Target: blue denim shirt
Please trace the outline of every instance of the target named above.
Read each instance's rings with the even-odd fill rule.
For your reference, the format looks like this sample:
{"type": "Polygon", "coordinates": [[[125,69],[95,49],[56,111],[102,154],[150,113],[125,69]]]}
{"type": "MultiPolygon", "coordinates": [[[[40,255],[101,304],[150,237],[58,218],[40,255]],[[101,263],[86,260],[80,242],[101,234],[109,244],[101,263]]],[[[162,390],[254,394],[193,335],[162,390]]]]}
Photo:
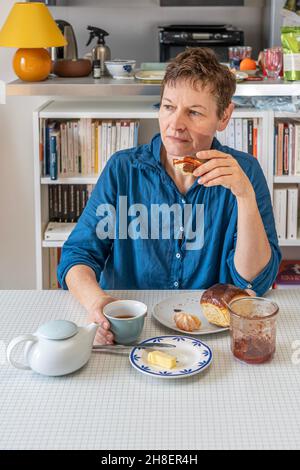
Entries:
{"type": "MultiPolygon", "coordinates": [[[[202,289],[207,288],[216,283],[232,283],[242,288],[251,288],[259,295],[263,295],[271,286],[276,276],[281,259],[270,196],[266,180],[257,159],[249,155],[221,145],[215,138],[211,147],[233,156],[251,181],[255,191],[258,206],[273,254],[268,264],[257,277],[249,282],[238,273],[234,264],[234,258],[237,235],[237,203],[236,198],[229,189],[219,186],[206,188],[195,181],[186,194],[182,195],[160,162],[161,136],[157,133],[149,144],[118,152],[109,159],[76,226],[63,246],[60,263],[57,270],[58,279],[62,287],[66,290],[65,276],[71,267],[78,264],[83,264],[92,268],[102,289],[202,289]],[[196,249],[187,249],[187,240],[176,235],[165,239],[161,229],[157,238],[145,237],[146,232],[151,230],[150,223],[141,228],[140,236],[130,237],[119,234],[120,222],[119,217],[124,217],[124,211],[120,210],[120,196],[127,196],[127,205],[142,204],[151,212],[151,205],[168,205],[179,204],[183,211],[186,204],[194,209],[197,204],[202,205],[204,218],[203,245],[196,249]],[[103,204],[109,204],[116,208],[115,227],[115,239],[99,237],[97,231],[98,223],[110,214],[110,209],[105,213],[96,209],[103,204]]],[[[129,224],[133,219],[126,211],[125,219],[129,224]]],[[[184,227],[180,227],[180,231],[185,231],[184,227]]]]}

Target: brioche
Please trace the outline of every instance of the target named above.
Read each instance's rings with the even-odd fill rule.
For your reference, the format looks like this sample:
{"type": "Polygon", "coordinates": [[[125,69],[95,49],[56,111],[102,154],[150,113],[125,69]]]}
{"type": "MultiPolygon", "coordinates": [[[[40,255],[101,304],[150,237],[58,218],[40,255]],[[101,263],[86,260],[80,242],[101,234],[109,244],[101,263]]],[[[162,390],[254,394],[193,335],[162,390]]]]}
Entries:
{"type": "Polygon", "coordinates": [[[190,156],[186,156],[181,159],[173,159],[173,166],[180,171],[185,175],[193,174],[194,170],[198,167],[200,166],[208,160],[202,159],[202,160],[195,157],[190,156]]]}
{"type": "Polygon", "coordinates": [[[211,323],[221,327],[229,327],[230,323],[230,314],[226,305],[232,301],[242,297],[246,297],[251,295],[247,291],[237,287],[231,284],[215,284],[204,292],[200,300],[200,304],[202,308],[203,313],[207,320],[211,323]]]}

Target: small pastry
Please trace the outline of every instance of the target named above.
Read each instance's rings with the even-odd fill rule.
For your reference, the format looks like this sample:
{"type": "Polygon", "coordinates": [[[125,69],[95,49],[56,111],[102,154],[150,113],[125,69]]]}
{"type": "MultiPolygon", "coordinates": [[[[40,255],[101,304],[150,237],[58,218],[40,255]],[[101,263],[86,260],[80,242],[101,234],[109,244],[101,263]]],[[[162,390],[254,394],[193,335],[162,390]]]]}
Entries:
{"type": "Polygon", "coordinates": [[[230,284],[215,284],[205,291],[202,296],[200,300],[200,304],[204,315],[210,323],[214,324],[221,327],[229,327],[230,323],[230,314],[226,304],[228,304],[232,301],[239,298],[244,297],[251,296],[247,291],[230,284]]]}
{"type": "Polygon", "coordinates": [[[180,171],[185,175],[193,174],[194,170],[201,165],[209,160],[206,159],[202,159],[202,160],[195,157],[190,156],[186,156],[181,159],[173,159],[173,166],[180,171]]]}
{"type": "Polygon", "coordinates": [[[177,327],[182,330],[190,332],[200,329],[201,325],[201,323],[200,319],[196,316],[183,312],[179,312],[174,315],[174,320],[177,327]]]}

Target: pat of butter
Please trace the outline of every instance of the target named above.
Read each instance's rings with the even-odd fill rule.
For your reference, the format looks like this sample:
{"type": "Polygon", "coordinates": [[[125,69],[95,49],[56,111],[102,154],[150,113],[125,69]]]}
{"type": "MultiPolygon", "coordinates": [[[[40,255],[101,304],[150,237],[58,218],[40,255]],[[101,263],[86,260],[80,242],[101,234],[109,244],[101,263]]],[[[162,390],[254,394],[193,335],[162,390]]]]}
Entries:
{"type": "Polygon", "coordinates": [[[175,367],[176,367],[176,357],[170,355],[164,352],[158,351],[153,351],[148,353],[147,359],[149,363],[158,366],[162,367],[166,369],[171,369],[175,367]]]}

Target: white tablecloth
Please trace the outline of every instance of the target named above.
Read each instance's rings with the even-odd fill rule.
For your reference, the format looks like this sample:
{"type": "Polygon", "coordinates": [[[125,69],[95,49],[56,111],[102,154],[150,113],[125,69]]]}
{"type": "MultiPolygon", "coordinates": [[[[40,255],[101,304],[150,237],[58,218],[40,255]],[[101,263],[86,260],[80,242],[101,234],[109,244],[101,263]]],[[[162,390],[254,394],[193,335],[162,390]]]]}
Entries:
{"type": "MultiPolygon", "coordinates": [[[[108,450],[123,449],[188,450],[208,448],[213,449],[283,449],[300,448],[300,354],[292,350],[300,339],[300,290],[272,291],[268,296],[278,303],[280,307],[276,356],[271,363],[257,366],[250,366],[235,360],[230,351],[230,340],[228,332],[201,338],[213,349],[214,357],[213,365],[202,373],[186,379],[166,380],[147,377],[132,368],[127,357],[97,353],[93,353],[89,362],[83,369],[69,376],[57,378],[48,378],[29,371],[16,370],[7,364],[5,358],[5,348],[12,338],[21,334],[34,332],[40,324],[55,318],[71,319],[78,324],[83,324],[87,321],[85,311],[66,291],[0,291],[0,449],[93,449],[108,450]]],[[[138,299],[146,303],[150,313],[157,302],[172,295],[175,291],[114,291],[114,295],[120,298],[138,299]]],[[[149,315],[141,338],[173,333],[162,326],[149,315]]]]}

